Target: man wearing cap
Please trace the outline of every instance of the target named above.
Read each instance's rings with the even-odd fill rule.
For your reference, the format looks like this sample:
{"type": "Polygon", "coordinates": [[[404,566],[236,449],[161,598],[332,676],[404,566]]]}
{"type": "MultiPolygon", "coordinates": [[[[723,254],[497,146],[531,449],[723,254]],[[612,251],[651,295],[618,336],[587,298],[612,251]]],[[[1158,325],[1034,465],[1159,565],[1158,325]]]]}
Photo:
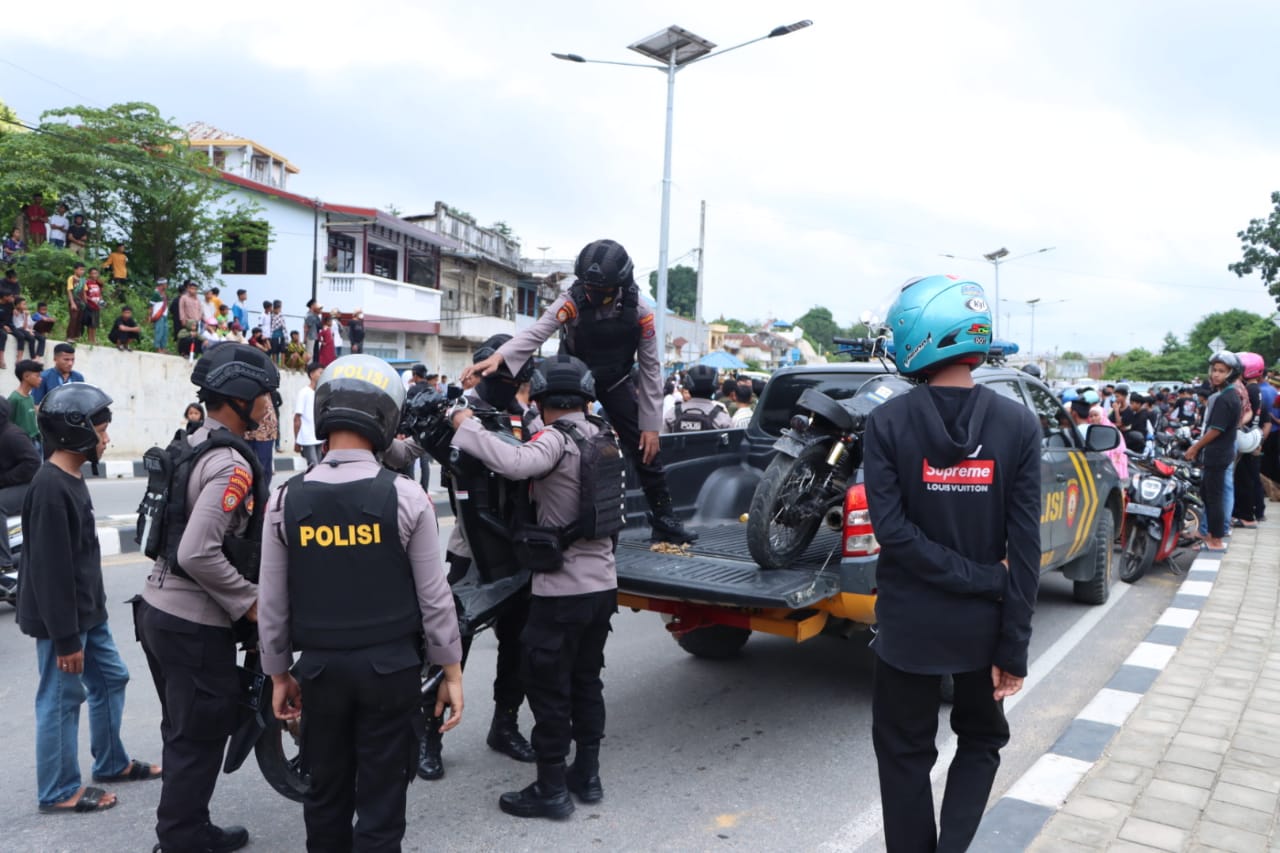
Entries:
{"type": "Polygon", "coordinates": [[[168,312],[168,301],[167,294],[168,278],[161,277],[157,279],[151,298],[149,318],[153,325],[153,344],[155,352],[165,352],[169,341],[168,312]]]}

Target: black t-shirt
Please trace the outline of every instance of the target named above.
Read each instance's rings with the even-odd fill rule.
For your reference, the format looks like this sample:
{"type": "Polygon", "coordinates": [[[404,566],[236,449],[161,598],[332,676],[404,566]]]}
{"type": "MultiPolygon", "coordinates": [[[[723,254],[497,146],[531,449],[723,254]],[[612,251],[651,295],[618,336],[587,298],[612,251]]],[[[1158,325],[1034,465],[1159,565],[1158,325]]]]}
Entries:
{"type": "Polygon", "coordinates": [[[1237,427],[1241,414],[1241,404],[1238,392],[1232,384],[1211,396],[1207,405],[1204,430],[1216,429],[1221,432],[1201,450],[1202,464],[1209,466],[1226,467],[1234,460],[1236,453],[1236,439],[1237,427]]]}
{"type": "Polygon", "coordinates": [[[74,237],[78,242],[86,239],[88,230],[86,225],[74,225],[74,224],[69,227],[68,232],[69,236],[74,237]]]}
{"type": "Polygon", "coordinates": [[[138,331],[123,331],[122,328],[126,326],[140,329],[136,318],[132,317],[128,318],[121,316],[117,316],[113,322],[111,333],[115,334],[134,335],[140,334],[138,331]]]}

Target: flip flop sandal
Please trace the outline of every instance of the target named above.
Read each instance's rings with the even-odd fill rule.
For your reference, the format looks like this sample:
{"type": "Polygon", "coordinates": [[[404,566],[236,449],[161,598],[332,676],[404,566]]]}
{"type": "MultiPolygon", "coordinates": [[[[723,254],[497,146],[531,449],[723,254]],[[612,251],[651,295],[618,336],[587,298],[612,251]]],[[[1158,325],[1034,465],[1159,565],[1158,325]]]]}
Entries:
{"type": "Polygon", "coordinates": [[[39,812],[43,814],[74,814],[103,811],[113,808],[119,800],[114,800],[104,805],[101,800],[109,793],[103,789],[95,787],[86,787],[77,801],[73,806],[47,805],[39,805],[39,812]]]}
{"type": "Polygon", "coordinates": [[[147,780],[161,777],[163,772],[153,773],[151,764],[135,760],[131,760],[130,764],[126,770],[119,774],[108,776],[94,775],[94,782],[116,783],[147,780]]]}

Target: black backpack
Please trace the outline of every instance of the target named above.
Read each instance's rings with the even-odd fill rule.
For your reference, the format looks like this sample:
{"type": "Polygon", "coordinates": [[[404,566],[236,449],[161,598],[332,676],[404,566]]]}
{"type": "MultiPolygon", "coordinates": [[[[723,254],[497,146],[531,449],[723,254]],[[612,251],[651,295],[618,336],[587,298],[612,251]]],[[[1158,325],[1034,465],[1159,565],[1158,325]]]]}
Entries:
{"type": "Polygon", "coordinates": [[[711,430],[721,429],[715,425],[715,415],[717,410],[722,409],[718,403],[709,413],[695,409],[684,409],[681,402],[675,402],[675,420],[676,432],[711,430]]]}
{"type": "Polygon", "coordinates": [[[139,509],[134,539],[147,558],[155,559],[164,556],[171,572],[181,577],[191,579],[178,563],[178,550],[188,519],[187,487],[192,469],[199,458],[209,451],[221,447],[232,447],[247,461],[253,478],[253,502],[249,527],[242,536],[224,539],[222,550],[234,567],[249,580],[257,581],[262,524],[269,492],[257,456],[244,440],[225,429],[211,431],[207,440],[196,446],[188,444],[186,430],[179,430],[166,448],[152,447],[143,455],[143,465],[149,479],[139,509]]]}
{"type": "Polygon", "coordinates": [[[572,440],[579,449],[580,494],[577,521],[564,529],[561,538],[565,546],[580,539],[597,539],[610,537],[622,530],[625,525],[626,465],[617,434],[606,422],[592,415],[587,415],[588,420],[600,430],[588,439],[575,424],[562,418],[550,425],[572,440]]]}

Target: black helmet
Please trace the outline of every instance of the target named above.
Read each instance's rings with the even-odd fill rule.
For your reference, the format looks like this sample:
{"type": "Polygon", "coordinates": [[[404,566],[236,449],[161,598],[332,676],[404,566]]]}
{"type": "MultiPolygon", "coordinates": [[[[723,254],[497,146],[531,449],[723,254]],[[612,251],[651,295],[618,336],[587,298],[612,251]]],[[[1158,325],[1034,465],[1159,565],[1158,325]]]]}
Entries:
{"type": "Polygon", "coordinates": [[[1041,378],[1041,371],[1038,365],[1034,363],[1029,363],[1022,366],[1021,371],[1036,378],[1041,378]]]}
{"type": "Polygon", "coordinates": [[[196,363],[191,376],[191,382],[203,391],[212,392],[233,399],[249,402],[279,387],[279,375],[277,369],[268,356],[256,347],[245,344],[223,343],[212,349],[196,363]]]}
{"type": "Polygon", "coordinates": [[[45,442],[56,448],[83,454],[91,461],[96,461],[99,437],[94,427],[110,421],[112,399],[98,387],[82,382],[70,382],[54,388],[42,400],[38,417],[39,428],[45,442]]]}
{"type": "MultiPolygon", "coordinates": [[[[481,362],[496,353],[500,347],[504,345],[513,338],[510,334],[501,333],[493,335],[478,347],[473,354],[473,364],[481,362]]],[[[504,360],[500,363],[495,373],[514,380],[517,385],[530,381],[534,370],[533,359],[529,358],[525,363],[517,375],[512,376],[504,360]]]]}
{"type": "Polygon", "coordinates": [[[1120,383],[1115,386],[1113,390],[1117,394],[1123,394],[1128,395],[1130,391],[1129,386],[1124,383],[1120,383]]]}
{"type": "Polygon", "coordinates": [[[1130,430],[1125,433],[1125,442],[1128,450],[1136,453],[1140,453],[1144,451],[1146,446],[1146,437],[1141,431],[1135,430],[1130,430]]]}
{"type": "Polygon", "coordinates": [[[715,383],[717,371],[708,365],[695,364],[686,370],[686,382],[691,394],[696,397],[705,398],[710,398],[716,387],[715,383]]]}
{"type": "Polygon", "coordinates": [[[1220,350],[1211,355],[1209,360],[1209,364],[1220,363],[1228,367],[1229,374],[1225,384],[1230,384],[1236,381],[1241,375],[1243,370],[1243,366],[1239,357],[1233,352],[1226,350],[1220,350]]]}
{"type": "Polygon", "coordinates": [[[556,408],[572,408],[580,403],[594,400],[596,396],[594,379],[586,364],[573,356],[561,354],[546,359],[534,370],[531,380],[531,398],[539,402],[546,398],[549,404],[556,408]],[[568,405],[557,405],[563,402],[568,405]]]}
{"type": "Polygon", "coordinates": [[[327,367],[318,379],[314,400],[316,436],[325,440],[333,430],[350,430],[369,440],[377,453],[386,450],[397,433],[406,393],[398,374],[383,360],[371,355],[357,354],[339,357],[327,367]]]}
{"type": "Polygon", "coordinates": [[[608,287],[620,287],[632,281],[634,265],[625,248],[615,241],[606,239],[591,242],[582,249],[575,264],[575,274],[578,279],[589,285],[608,287]]]}

